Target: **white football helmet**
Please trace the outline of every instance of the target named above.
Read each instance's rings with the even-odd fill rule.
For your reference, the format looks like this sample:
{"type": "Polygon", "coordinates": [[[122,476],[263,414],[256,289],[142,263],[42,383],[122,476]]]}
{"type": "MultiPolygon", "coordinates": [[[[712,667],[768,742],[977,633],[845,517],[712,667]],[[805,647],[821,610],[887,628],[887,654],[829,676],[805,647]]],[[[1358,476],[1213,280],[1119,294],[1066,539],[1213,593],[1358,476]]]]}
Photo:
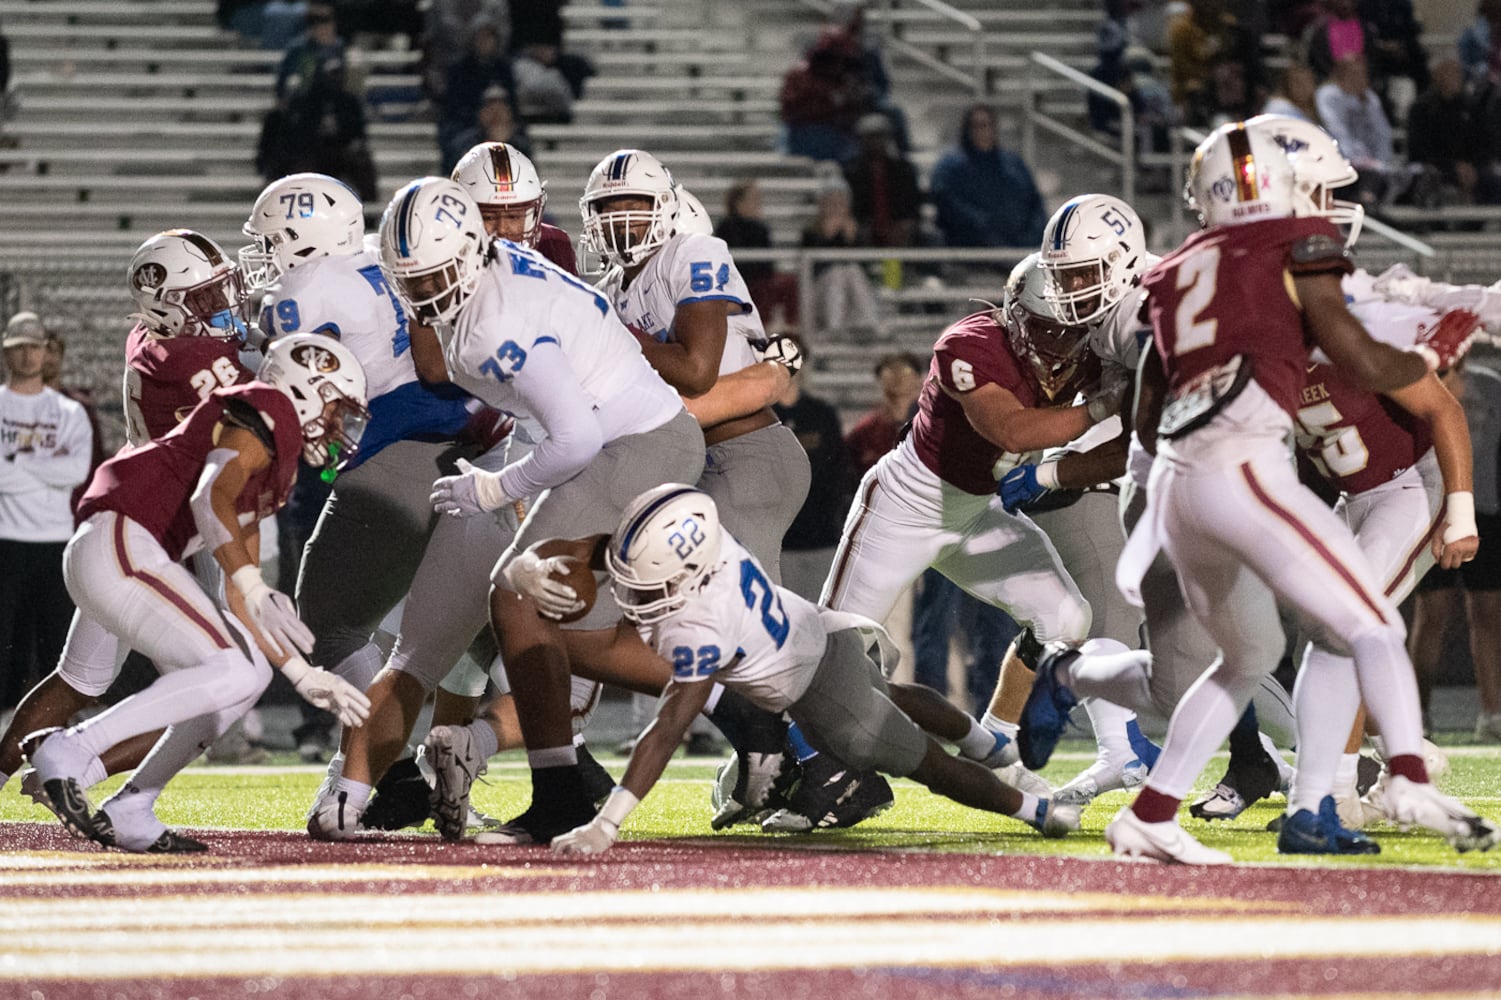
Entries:
{"type": "Polygon", "coordinates": [[[675,233],[694,233],[706,235],[714,235],[714,224],[707,210],[699,199],[685,188],[678,184],[676,193],[678,202],[675,229],[675,233]]]}
{"type": "Polygon", "coordinates": [[[248,331],[246,303],[247,295],[241,269],[215,241],[193,230],[167,230],[148,239],[133,254],[127,274],[130,293],[139,311],[134,314],[156,333],[166,336],[204,336],[216,339],[243,341],[248,331]]]}
{"type": "Polygon", "coordinates": [[[1332,192],[1358,180],[1358,172],[1343,154],[1334,138],[1314,123],[1284,115],[1264,114],[1245,121],[1248,131],[1265,132],[1286,153],[1292,165],[1295,181],[1293,205],[1295,215],[1302,217],[1325,217],[1336,225],[1347,228],[1346,246],[1355,244],[1363,224],[1364,208],[1360,203],[1334,199],[1332,192]]]}
{"type": "Polygon", "coordinates": [[[1058,320],[1050,299],[1046,294],[1048,281],[1040,253],[1032,253],[1014,267],[1006,283],[1001,321],[1016,357],[1027,365],[1044,395],[1051,401],[1067,390],[1070,396],[1080,388],[1077,382],[1081,364],[1087,357],[1087,328],[1081,325],[1067,325],[1058,320]]]}
{"type": "Polygon", "coordinates": [[[1135,211],[1121,199],[1101,194],[1087,194],[1071,199],[1055,212],[1044,229],[1040,265],[1046,302],[1062,322],[1075,325],[1091,323],[1099,319],[1140,282],[1147,260],[1144,229],[1135,211]]]}
{"type": "Polygon", "coordinates": [[[242,230],[253,242],[239,250],[239,260],[250,288],[261,289],[275,281],[280,275],[306,261],[327,256],[359,253],[363,248],[364,224],[363,205],[356,191],[338,179],[318,173],[296,173],[270,183],[258,197],[242,230]]]}
{"type": "Polygon", "coordinates": [[[366,407],[366,375],[352,352],[334,338],[319,334],[290,334],[271,341],[256,378],[282,391],[292,401],[302,426],[304,459],[315,468],[334,466],[356,453],[370,415],[366,407]]]}
{"type": "Polygon", "coordinates": [[[716,504],[706,493],[684,484],[668,483],[645,492],[629,504],[606,551],[606,564],[612,578],[612,592],[625,618],[639,625],[658,622],[678,609],[703,586],[716,565],[721,547],[721,529],[716,504]]]}
{"type": "Polygon", "coordinates": [[[1290,158],[1266,131],[1248,129],[1244,122],[1229,122],[1218,128],[1196,147],[1189,167],[1185,195],[1186,204],[1198,213],[1204,227],[1235,225],[1295,215],[1296,178],[1290,158]]]}
{"type": "Polygon", "coordinates": [[[455,323],[462,307],[476,287],[485,266],[490,242],[479,208],[463,186],[448,178],[426,177],[412,181],[397,193],[383,214],[380,226],[380,257],[386,273],[408,313],[421,324],[455,323]]]}
{"type": "Polygon", "coordinates": [[[459,160],[450,177],[467,191],[479,207],[490,235],[535,248],[539,237],[546,201],[545,185],[531,160],[517,148],[502,142],[484,142],[473,147],[459,160]],[[504,218],[520,214],[523,227],[514,235],[500,230],[504,218]]]}
{"type": "Polygon", "coordinates": [[[580,204],[585,239],[593,250],[613,264],[626,267],[643,263],[676,232],[678,190],[667,168],[652,154],[637,149],[622,149],[604,158],[592,171],[580,204]],[[629,211],[602,211],[602,201],[621,196],[646,198],[651,204],[648,209],[629,211]]]}

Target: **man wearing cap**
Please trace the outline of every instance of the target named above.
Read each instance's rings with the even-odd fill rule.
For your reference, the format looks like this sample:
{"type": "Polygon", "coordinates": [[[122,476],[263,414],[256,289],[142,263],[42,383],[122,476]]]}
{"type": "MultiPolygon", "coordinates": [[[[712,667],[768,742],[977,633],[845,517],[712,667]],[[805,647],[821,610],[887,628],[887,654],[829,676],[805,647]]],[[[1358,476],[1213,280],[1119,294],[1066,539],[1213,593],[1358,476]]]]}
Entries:
{"type": "Polygon", "coordinates": [[[73,610],[62,576],[62,550],[73,532],[72,491],[88,474],[93,436],[83,406],[44,384],[45,332],[37,314],[23,311],[11,317],[4,331],[3,348],[6,381],[0,388],[0,568],[0,708],[12,708],[33,683],[32,672],[50,670],[60,655],[73,610]]]}

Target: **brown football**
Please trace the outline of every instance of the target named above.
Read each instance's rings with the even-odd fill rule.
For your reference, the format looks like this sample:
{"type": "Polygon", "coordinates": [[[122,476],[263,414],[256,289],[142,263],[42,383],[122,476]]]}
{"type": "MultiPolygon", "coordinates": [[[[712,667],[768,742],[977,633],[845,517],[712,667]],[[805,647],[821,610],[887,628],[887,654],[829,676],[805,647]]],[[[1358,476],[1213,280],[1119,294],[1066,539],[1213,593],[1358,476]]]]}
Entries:
{"type": "Polygon", "coordinates": [[[582,619],[592,608],[595,602],[597,587],[595,576],[585,561],[569,554],[570,544],[563,540],[553,539],[539,544],[535,550],[538,556],[545,559],[557,556],[565,556],[568,568],[567,573],[559,575],[555,573],[554,577],[572,587],[583,604],[582,609],[557,620],[563,623],[571,623],[582,619]]]}

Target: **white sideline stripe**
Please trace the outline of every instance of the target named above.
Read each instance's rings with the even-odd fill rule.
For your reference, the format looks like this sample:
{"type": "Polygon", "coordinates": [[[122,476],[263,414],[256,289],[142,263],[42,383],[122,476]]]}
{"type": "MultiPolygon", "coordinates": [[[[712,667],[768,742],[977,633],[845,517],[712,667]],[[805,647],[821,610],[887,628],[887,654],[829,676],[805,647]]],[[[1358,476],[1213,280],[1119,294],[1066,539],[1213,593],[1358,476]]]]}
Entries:
{"type": "Polygon", "coordinates": [[[471,896],[407,895],[28,899],[10,901],[0,919],[0,981],[76,978],[83,955],[91,978],[441,974],[460,969],[471,975],[932,966],[980,967],[1115,962],[1161,962],[1362,956],[1501,955],[1501,916],[1298,917],[1286,910],[1247,916],[1241,901],[971,890],[895,889],[825,889],[813,894],[800,887],[749,892],[689,890],[471,896]],[[1030,913],[1028,920],[996,922],[981,915],[1030,913]],[[1069,918],[1105,906],[1129,912],[1069,918]]]}

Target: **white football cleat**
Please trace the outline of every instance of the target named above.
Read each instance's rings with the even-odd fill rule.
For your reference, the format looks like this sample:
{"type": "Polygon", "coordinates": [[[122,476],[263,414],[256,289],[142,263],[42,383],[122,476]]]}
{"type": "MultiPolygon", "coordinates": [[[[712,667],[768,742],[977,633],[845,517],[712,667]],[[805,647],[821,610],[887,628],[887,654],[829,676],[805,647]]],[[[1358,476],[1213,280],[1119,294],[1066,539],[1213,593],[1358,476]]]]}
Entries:
{"type": "Polygon", "coordinates": [[[1101,756],[1085,770],[1057,790],[1052,800],[1059,805],[1084,806],[1100,795],[1110,791],[1135,789],[1145,782],[1150,770],[1142,760],[1134,758],[1123,764],[1116,759],[1108,756],[1101,756]]]}
{"type": "Polygon", "coordinates": [[[1501,833],[1495,825],[1478,816],[1456,799],[1441,793],[1430,783],[1416,783],[1399,774],[1385,778],[1380,807],[1386,818],[1401,825],[1418,825],[1438,833],[1460,852],[1491,849],[1501,838],[1501,833]]]}
{"type": "Polygon", "coordinates": [[[348,792],[330,792],[316,801],[307,818],[307,831],[314,840],[329,842],[347,840],[361,836],[366,832],[359,822],[362,810],[356,810],[347,803],[348,792]]]}
{"type": "Polygon", "coordinates": [[[35,803],[45,808],[55,816],[59,815],[50,798],[43,787],[40,775],[36,768],[28,767],[21,772],[19,789],[21,794],[29,798],[35,803]]]}
{"type": "Polygon", "coordinates": [[[1061,838],[1079,829],[1081,821],[1081,810],[1079,806],[1044,799],[1039,801],[1038,812],[1038,820],[1029,821],[1028,825],[1039,831],[1045,837],[1051,839],[1061,838]]]}
{"type": "Polygon", "coordinates": [[[1231,863],[1233,859],[1227,853],[1204,846],[1189,834],[1174,820],[1156,823],[1142,822],[1127,805],[1105,829],[1105,839],[1115,854],[1131,859],[1195,865],[1218,865],[1231,863]]]}
{"type": "Polygon", "coordinates": [[[470,810],[469,801],[470,790],[475,779],[486,770],[487,763],[477,753],[472,736],[467,728],[454,726],[437,726],[430,731],[424,742],[435,779],[430,805],[434,822],[445,841],[457,841],[462,839],[468,824],[470,810]]]}
{"type": "Polygon", "coordinates": [[[999,732],[991,731],[995,742],[989,754],[983,759],[977,762],[992,770],[1004,768],[1019,763],[1020,755],[1016,740],[1010,736],[999,732]]]}
{"type": "Polygon", "coordinates": [[[1040,798],[1053,798],[1053,787],[1042,777],[1024,766],[1020,761],[1016,760],[1011,764],[994,770],[996,774],[1003,782],[1021,791],[1030,793],[1040,798]]]}

